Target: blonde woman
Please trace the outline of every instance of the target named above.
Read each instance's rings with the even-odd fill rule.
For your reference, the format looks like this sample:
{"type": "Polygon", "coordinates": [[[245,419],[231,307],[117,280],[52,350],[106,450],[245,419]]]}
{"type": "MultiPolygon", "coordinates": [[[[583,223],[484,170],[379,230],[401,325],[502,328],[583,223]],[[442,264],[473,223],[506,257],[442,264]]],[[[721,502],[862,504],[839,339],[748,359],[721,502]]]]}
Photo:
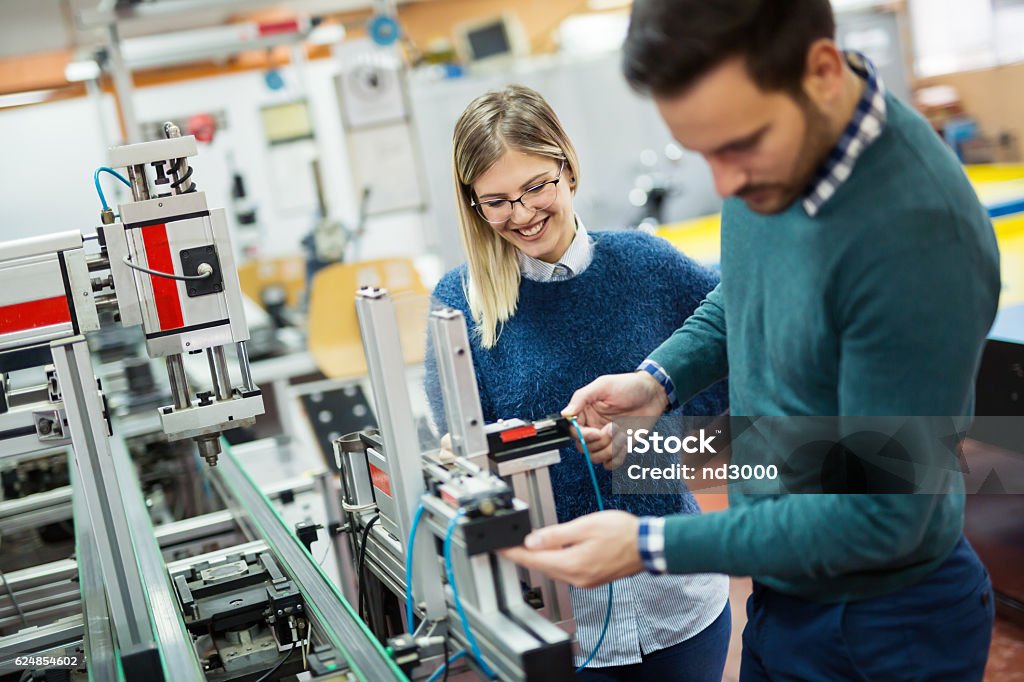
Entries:
{"type": "MultiPolygon", "coordinates": [[[[581,175],[576,151],[552,109],[537,92],[517,85],[474,99],[459,119],[454,134],[454,177],[461,235],[468,263],[444,275],[434,291],[435,304],[462,310],[470,324],[473,355],[485,420],[512,418],[538,419],[561,410],[576,389],[603,374],[630,371],[687,319],[717,282],[717,276],[688,259],[664,241],[638,232],[589,233],[572,206],[581,175]]],[[[720,682],[730,633],[727,579],[722,575],[656,576],[644,574],[616,581],[611,621],[600,649],[578,679],[720,682]]],[[[584,457],[570,448],[551,472],[560,523],[597,510],[584,457]]],[[[599,484],[607,506],[642,515],[700,512],[691,494],[684,489],[661,495],[613,495],[610,472],[598,468],[599,484]]],[[[607,604],[607,589],[570,590],[583,662],[600,637],[607,604]]],[[[683,407],[691,414],[719,414],[727,408],[724,389],[712,388],[683,407]]],[[[432,350],[427,355],[427,390],[435,420],[443,432],[447,431],[432,350]]]]}

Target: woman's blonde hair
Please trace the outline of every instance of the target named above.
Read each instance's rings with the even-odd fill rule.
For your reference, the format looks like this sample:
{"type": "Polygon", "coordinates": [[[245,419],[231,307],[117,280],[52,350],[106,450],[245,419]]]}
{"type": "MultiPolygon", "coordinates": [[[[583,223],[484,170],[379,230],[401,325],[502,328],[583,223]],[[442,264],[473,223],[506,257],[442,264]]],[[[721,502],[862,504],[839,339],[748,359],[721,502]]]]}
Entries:
{"type": "Polygon", "coordinates": [[[459,228],[468,263],[469,279],[466,285],[466,294],[477,333],[484,348],[492,348],[498,339],[500,326],[513,316],[517,308],[520,274],[516,248],[505,240],[474,209],[472,184],[510,149],[566,162],[563,174],[573,192],[578,185],[579,165],[575,149],[554,112],[540,94],[526,86],[512,85],[498,91],[493,91],[474,99],[460,117],[454,131],[453,167],[459,228]]]}

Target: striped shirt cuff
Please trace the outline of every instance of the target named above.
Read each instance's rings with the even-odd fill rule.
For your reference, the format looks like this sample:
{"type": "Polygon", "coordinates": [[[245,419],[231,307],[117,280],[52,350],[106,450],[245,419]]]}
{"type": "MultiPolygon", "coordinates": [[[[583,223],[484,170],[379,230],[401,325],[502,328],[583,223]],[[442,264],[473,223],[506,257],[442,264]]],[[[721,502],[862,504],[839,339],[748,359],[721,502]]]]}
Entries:
{"type": "Polygon", "coordinates": [[[661,384],[665,391],[669,404],[669,409],[676,409],[680,407],[679,403],[676,396],[674,384],[668,374],[662,366],[654,360],[645,359],[637,369],[637,371],[645,371],[649,373],[661,384]]]}
{"type": "Polygon", "coordinates": [[[654,574],[664,574],[668,572],[665,554],[665,537],[664,533],[665,517],[640,517],[639,522],[638,547],[643,565],[648,572],[654,574]]]}

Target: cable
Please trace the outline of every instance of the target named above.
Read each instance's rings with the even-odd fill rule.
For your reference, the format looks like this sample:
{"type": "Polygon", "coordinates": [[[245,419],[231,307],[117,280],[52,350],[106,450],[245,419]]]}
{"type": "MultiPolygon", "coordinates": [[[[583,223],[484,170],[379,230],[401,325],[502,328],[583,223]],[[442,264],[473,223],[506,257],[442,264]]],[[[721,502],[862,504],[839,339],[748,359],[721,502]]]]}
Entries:
{"type": "Polygon", "coordinates": [[[328,534],[326,546],[324,551],[321,557],[317,563],[318,566],[322,567],[323,562],[325,561],[328,555],[333,544],[330,534],[328,534]]]}
{"type": "Polygon", "coordinates": [[[444,669],[444,673],[442,682],[448,682],[449,674],[451,667],[451,663],[453,663],[455,659],[450,659],[449,651],[450,651],[449,639],[445,635],[443,650],[444,662],[445,660],[444,669]]]}
{"type": "Polygon", "coordinates": [[[350,505],[342,500],[342,507],[345,512],[357,513],[376,509],[377,505],[373,502],[361,505],[350,505]]]}
{"type": "Polygon", "coordinates": [[[297,647],[297,642],[293,642],[292,646],[289,650],[274,667],[253,682],[265,682],[271,678],[284,664],[290,657],[297,647]]]}
{"type": "Polygon", "coordinates": [[[117,178],[126,185],[131,187],[130,181],[113,169],[108,167],[99,167],[94,173],[94,181],[95,187],[101,201],[102,209],[105,211],[109,209],[106,199],[99,180],[100,174],[103,172],[109,173],[117,178]]]}
{"type": "Polygon", "coordinates": [[[425,510],[422,502],[418,507],[412,520],[411,527],[406,547],[406,559],[405,563],[406,577],[406,606],[407,626],[410,632],[414,632],[413,619],[414,610],[413,581],[413,552],[417,530],[425,510]]]}
{"type": "Polygon", "coordinates": [[[467,651],[463,650],[455,654],[444,663],[427,678],[426,682],[435,682],[440,674],[444,673],[444,679],[447,680],[449,670],[452,664],[453,664],[458,660],[466,655],[467,651]]]}
{"type": "Polygon", "coordinates": [[[170,273],[162,272],[154,270],[135,264],[130,261],[130,257],[127,255],[123,257],[122,262],[130,268],[155,276],[171,279],[184,281],[201,280],[210,277],[213,273],[212,269],[200,275],[177,275],[170,273]]]}
{"type": "Polygon", "coordinates": [[[0,570],[0,580],[2,580],[5,587],[6,591],[10,598],[12,603],[24,626],[27,627],[28,625],[27,619],[21,607],[14,594],[14,592],[9,583],[6,576],[0,570]]]}
{"type": "MultiPolygon", "coordinates": [[[[587,446],[580,427],[575,416],[568,419],[576,429],[583,452],[595,494],[599,511],[605,511],[604,502],[599,487],[594,466],[587,446]]],[[[605,617],[599,639],[583,663],[576,670],[577,674],[586,668],[596,655],[601,646],[606,635],[610,620],[613,602],[613,583],[608,582],[608,599],[605,617]]]]}
{"type": "Polygon", "coordinates": [[[495,674],[483,659],[476,639],[472,632],[458,591],[451,560],[451,545],[454,532],[458,524],[459,519],[465,516],[465,512],[461,507],[449,522],[444,541],[444,565],[449,584],[453,593],[453,600],[462,625],[474,659],[488,678],[494,678],[495,674]]]}
{"type": "Polygon", "coordinates": [[[364,609],[364,599],[365,595],[364,588],[365,578],[364,574],[366,545],[369,533],[373,526],[379,519],[379,513],[371,517],[362,531],[357,562],[357,576],[358,580],[357,589],[357,601],[359,614],[360,618],[365,620],[364,614],[368,609],[364,609]]]}
{"type": "MultiPolygon", "coordinates": [[[[195,183],[189,181],[194,172],[193,168],[189,166],[186,173],[181,177],[171,183],[171,187],[176,190],[179,194],[185,194],[197,191],[195,183]],[[181,189],[181,185],[188,182],[188,186],[184,189],[181,189]]],[[[176,160],[174,167],[174,172],[176,176],[180,173],[181,169],[186,163],[186,156],[176,160]]]]}

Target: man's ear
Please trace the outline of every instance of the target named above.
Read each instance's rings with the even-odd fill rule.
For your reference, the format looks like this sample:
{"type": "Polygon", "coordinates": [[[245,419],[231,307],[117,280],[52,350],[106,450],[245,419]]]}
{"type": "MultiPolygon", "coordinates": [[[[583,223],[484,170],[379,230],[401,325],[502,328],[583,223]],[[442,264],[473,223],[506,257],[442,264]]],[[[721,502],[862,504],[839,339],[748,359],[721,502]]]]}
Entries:
{"type": "Polygon", "coordinates": [[[845,59],[841,51],[832,39],[819,39],[812,44],[807,53],[804,76],[802,84],[806,96],[820,108],[828,110],[841,99],[845,74],[845,59]]]}

